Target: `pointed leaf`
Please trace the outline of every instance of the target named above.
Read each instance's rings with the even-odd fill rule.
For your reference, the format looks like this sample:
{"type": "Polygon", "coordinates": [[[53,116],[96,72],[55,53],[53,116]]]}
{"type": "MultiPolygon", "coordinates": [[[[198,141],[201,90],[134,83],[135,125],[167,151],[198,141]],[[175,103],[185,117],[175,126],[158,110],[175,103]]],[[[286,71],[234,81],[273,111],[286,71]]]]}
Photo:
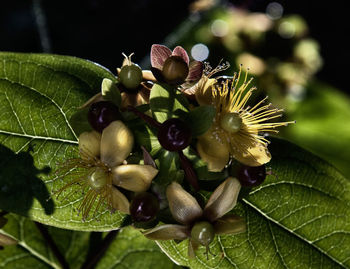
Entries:
{"type": "Polygon", "coordinates": [[[195,137],[202,135],[209,129],[213,122],[214,116],[215,118],[216,111],[215,107],[211,106],[199,106],[189,112],[188,119],[187,121],[192,130],[192,135],[195,137]]]}
{"type": "Polygon", "coordinates": [[[263,184],[253,189],[240,200],[234,212],[245,219],[247,226],[247,231],[242,234],[217,236],[211,246],[211,252],[218,255],[207,260],[203,246],[198,250],[196,259],[188,260],[187,251],[187,240],[175,245],[174,241],[158,242],[170,257],[180,264],[194,268],[202,268],[204,263],[207,268],[255,268],[350,268],[350,182],[329,164],[308,152],[292,144],[282,140],[273,139],[270,148],[273,157],[270,165],[275,176],[268,176],[263,184]]]}
{"type": "Polygon", "coordinates": [[[155,83],[152,88],[150,98],[150,107],[153,113],[155,118],[161,123],[168,119],[172,117],[178,117],[184,113],[188,112],[188,102],[186,98],[174,88],[168,85],[160,84],[155,83]]]}
{"type": "Polygon", "coordinates": [[[96,219],[82,223],[82,217],[78,215],[76,209],[80,204],[82,197],[81,192],[72,192],[68,189],[58,201],[55,197],[49,199],[52,193],[67,183],[55,177],[54,171],[61,166],[56,163],[61,163],[69,158],[77,157],[77,136],[68,120],[76,112],[78,107],[83,104],[100,89],[102,80],[108,78],[115,82],[115,76],[106,69],[92,62],[72,57],[40,54],[0,53],[0,187],[0,209],[28,216],[33,219],[49,225],[70,229],[83,230],[108,230],[117,228],[123,221],[123,215],[118,212],[111,215],[107,209],[98,214],[96,219]]]}
{"type": "Polygon", "coordinates": [[[111,80],[107,78],[106,78],[102,80],[101,91],[102,95],[105,100],[113,102],[116,106],[120,107],[121,103],[121,95],[119,90],[116,85],[116,83],[111,80]]]}

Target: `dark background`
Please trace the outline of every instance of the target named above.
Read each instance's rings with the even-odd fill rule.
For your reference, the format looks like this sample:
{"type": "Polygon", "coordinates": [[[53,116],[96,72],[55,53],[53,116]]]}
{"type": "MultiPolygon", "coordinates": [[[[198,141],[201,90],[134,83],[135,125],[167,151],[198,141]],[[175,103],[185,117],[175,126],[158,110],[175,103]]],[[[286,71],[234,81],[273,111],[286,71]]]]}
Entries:
{"type": "MultiPolygon", "coordinates": [[[[166,37],[170,33],[184,20],[189,16],[189,4],[194,1],[184,0],[171,1],[149,0],[118,1],[113,0],[8,0],[1,3],[0,14],[0,51],[29,52],[45,52],[58,54],[71,55],[92,60],[105,66],[114,72],[115,68],[119,67],[123,58],[121,52],[129,53],[135,52],[134,62],[140,61],[149,54],[150,48],[153,43],[162,43],[166,37]],[[44,27],[39,29],[38,24],[44,27]]],[[[347,1],[276,1],[283,5],[285,14],[299,14],[306,20],[310,29],[310,36],[318,41],[321,47],[321,54],[324,60],[324,65],[321,71],[317,74],[318,78],[349,93],[347,75],[349,58],[349,41],[347,41],[349,32],[349,11],[345,6],[347,1]]],[[[255,11],[265,12],[267,4],[273,1],[259,0],[221,1],[225,4],[229,3],[255,11]]]]}

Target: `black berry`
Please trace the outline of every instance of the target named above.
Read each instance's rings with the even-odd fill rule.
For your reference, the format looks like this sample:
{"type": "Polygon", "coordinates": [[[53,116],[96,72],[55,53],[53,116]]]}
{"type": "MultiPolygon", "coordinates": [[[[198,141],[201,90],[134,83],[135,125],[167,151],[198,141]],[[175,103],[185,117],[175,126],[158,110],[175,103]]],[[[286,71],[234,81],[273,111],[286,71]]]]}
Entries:
{"type": "Polygon", "coordinates": [[[146,222],[151,220],[155,218],[159,210],[159,202],[157,198],[152,194],[147,192],[141,192],[136,195],[133,199],[130,206],[130,214],[133,220],[137,222],[146,222]]]}
{"type": "Polygon", "coordinates": [[[182,150],[187,147],[190,143],[192,136],[190,128],[186,124],[185,122],[177,118],[171,118],[162,123],[158,131],[158,139],[163,148],[170,151],[178,151],[182,150]]]}
{"type": "Polygon", "coordinates": [[[118,107],[116,106],[112,103],[108,101],[101,101],[92,104],[88,112],[88,120],[92,128],[99,132],[103,132],[101,131],[108,126],[113,121],[121,119],[121,116],[118,107]]]}
{"type": "Polygon", "coordinates": [[[241,164],[238,168],[237,171],[237,177],[243,187],[254,187],[259,185],[265,180],[266,176],[266,170],[265,165],[253,167],[241,164]]]}

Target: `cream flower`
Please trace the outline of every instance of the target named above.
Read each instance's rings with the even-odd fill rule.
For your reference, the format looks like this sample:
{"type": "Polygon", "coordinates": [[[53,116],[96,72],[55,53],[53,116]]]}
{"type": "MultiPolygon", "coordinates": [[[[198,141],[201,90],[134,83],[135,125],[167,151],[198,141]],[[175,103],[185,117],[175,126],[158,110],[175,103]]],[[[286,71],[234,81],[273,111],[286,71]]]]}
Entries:
{"type": "Polygon", "coordinates": [[[198,101],[202,99],[202,103],[209,103],[216,107],[216,114],[211,127],[207,132],[198,139],[197,145],[197,149],[200,156],[208,165],[208,169],[212,171],[221,171],[228,162],[231,157],[248,166],[260,166],[270,161],[271,156],[267,148],[269,141],[264,137],[263,133],[272,132],[277,133],[276,127],[285,126],[292,122],[266,122],[272,119],[281,117],[283,109],[271,108],[271,104],[263,105],[267,98],[265,98],[252,107],[246,105],[256,87],[248,88],[251,80],[247,81],[247,72],[242,82],[241,71],[239,73],[219,84],[219,82],[213,83],[202,89],[198,90],[196,97],[198,101]],[[212,93],[209,96],[208,92],[212,93]]]}
{"type": "Polygon", "coordinates": [[[115,187],[120,187],[127,190],[137,192],[146,191],[149,187],[158,170],[150,165],[124,164],[122,163],[129,155],[133,146],[133,136],[130,130],[120,121],[114,121],[103,130],[102,135],[96,131],[86,132],[82,133],[79,137],[79,149],[81,158],[69,160],[66,164],[63,165],[63,170],[68,171],[73,168],[77,171],[76,176],[58,191],[58,195],[64,190],[74,185],[78,185],[84,190],[85,196],[78,209],[82,214],[83,219],[86,219],[95,202],[98,201],[94,211],[97,212],[101,205],[105,202],[112,213],[116,210],[129,214],[129,202],[125,196],[115,187]]]}
{"type": "Polygon", "coordinates": [[[192,258],[195,256],[195,250],[201,245],[205,246],[208,254],[209,250],[209,245],[213,240],[215,235],[226,234],[234,234],[244,232],[246,228],[244,220],[238,216],[232,214],[224,216],[225,214],[232,210],[236,204],[241,185],[237,179],[229,177],[220,185],[216,189],[210,197],[204,209],[201,208],[196,199],[183,189],[178,183],[174,182],[169,185],[166,191],[167,198],[169,203],[169,207],[173,217],[179,224],[168,224],[159,226],[149,230],[143,234],[148,238],[154,240],[183,240],[189,238],[188,256],[192,258]]]}

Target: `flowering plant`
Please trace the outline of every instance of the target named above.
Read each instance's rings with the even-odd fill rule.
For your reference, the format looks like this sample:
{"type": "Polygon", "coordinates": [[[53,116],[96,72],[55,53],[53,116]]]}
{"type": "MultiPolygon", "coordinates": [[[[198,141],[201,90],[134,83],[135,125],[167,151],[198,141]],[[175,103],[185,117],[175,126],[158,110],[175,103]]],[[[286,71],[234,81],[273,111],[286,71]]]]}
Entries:
{"type": "Polygon", "coordinates": [[[209,253],[209,245],[216,234],[227,234],[245,231],[244,221],[238,216],[225,216],[235,206],[241,186],[252,187],[261,184],[266,176],[265,164],[272,159],[267,147],[269,142],[264,134],[270,132],[277,132],[274,128],[287,125],[292,122],[268,122],[281,116],[282,109],[271,108],[271,104],[264,104],[266,97],[255,104],[247,105],[255,88],[249,88],[248,71],[243,74],[242,70],[227,78],[215,78],[214,74],[226,68],[228,64],[212,69],[209,64],[196,61],[190,62],[188,54],[182,47],[178,46],[172,51],[165,46],[156,44],[152,46],[151,52],[152,74],[147,71],[142,71],[140,67],[131,61],[131,56],[126,56],[116,81],[104,79],[101,86],[101,92],[88,100],[72,118],[72,125],[78,135],[80,158],[70,159],[56,172],[58,179],[65,179],[68,174],[72,178],[55,193],[60,194],[76,186],[81,189],[84,197],[77,210],[82,212],[83,220],[87,220],[92,209],[97,214],[100,209],[108,208],[112,214],[115,210],[130,215],[132,226],[143,229],[147,238],[159,240],[190,238],[189,256],[193,258],[199,245],[204,245],[209,253]],[[194,193],[201,191],[201,182],[207,179],[213,175],[219,182],[225,180],[213,193],[203,211],[198,203],[181,185],[186,186],[187,190],[194,193]],[[144,89],[148,85],[149,97],[142,102],[130,102],[130,94],[139,95],[144,89]],[[245,177],[238,173],[233,167],[245,171],[245,177]],[[120,187],[130,192],[120,192],[116,187],[120,187]],[[166,210],[170,210],[170,216],[163,217],[166,210]],[[168,167],[170,162],[174,163],[173,170],[168,167]],[[170,224],[174,221],[184,225],[170,224]],[[79,128],[85,120],[84,128],[79,128]],[[164,225],[156,226],[161,221],[164,225]],[[166,160],[165,155],[172,156],[166,160]]]}
{"type": "MultiPolygon", "coordinates": [[[[278,240],[289,242],[294,250],[306,248],[315,258],[321,255],[316,248],[331,257],[312,265],[347,264],[347,245],[344,252],[334,252],[338,245],[332,237],[340,231],[348,234],[347,218],[348,202],[347,191],[339,191],[339,186],[349,189],[349,183],[331,166],[309,153],[287,142],[267,136],[277,132],[276,128],[295,122],[280,120],[282,110],[254,96],[255,89],[247,71],[242,67],[229,78],[218,73],[228,67],[227,63],[212,68],[209,64],[190,60],[186,51],[179,46],[171,50],[162,45],[153,45],[151,49],[151,70],[143,70],[132,61],[132,55],[126,56],[116,75],[90,62],[71,57],[47,55],[1,54],[3,67],[0,71],[0,96],[6,105],[0,115],[2,144],[0,157],[5,156],[0,192],[1,220],[0,243],[8,248],[15,244],[27,246],[8,225],[17,221],[17,215],[2,216],[11,212],[51,226],[80,231],[111,231],[127,226],[135,227],[144,237],[155,240],[162,250],[178,263],[196,268],[208,264],[213,267],[223,264],[227,267],[239,262],[250,268],[256,263],[267,265],[273,263],[276,252],[273,246],[288,246],[278,240]],[[317,223],[325,216],[338,216],[327,219],[327,223],[317,223]],[[317,211],[308,210],[311,204],[317,211]],[[266,251],[268,258],[259,254],[266,251]]],[[[301,259],[292,264],[311,264],[301,259]]],[[[283,252],[283,259],[291,258],[283,252]]]]}

